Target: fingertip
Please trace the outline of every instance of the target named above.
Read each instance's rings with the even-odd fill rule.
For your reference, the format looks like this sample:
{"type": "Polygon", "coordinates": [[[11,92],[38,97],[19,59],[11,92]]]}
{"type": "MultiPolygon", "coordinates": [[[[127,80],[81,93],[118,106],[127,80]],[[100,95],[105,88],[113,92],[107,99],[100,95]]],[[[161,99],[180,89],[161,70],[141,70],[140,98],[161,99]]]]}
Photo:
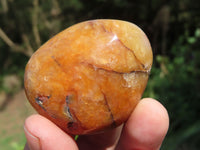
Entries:
{"type": "Polygon", "coordinates": [[[134,112],[131,116],[127,123],[127,128],[134,137],[138,144],[150,146],[150,144],[152,148],[159,147],[161,144],[168,130],[169,124],[169,119],[167,111],[163,105],[159,102],[158,101],[151,98],[143,98],[134,112]],[[135,130],[132,129],[137,129],[135,130]]]}
{"type": "MultiPolygon", "coordinates": [[[[150,98],[145,98],[141,100],[141,106],[142,104],[144,109],[145,108],[147,109],[146,114],[151,113],[151,115],[149,119],[152,119],[152,123],[157,123],[157,125],[161,125],[162,129],[163,130],[160,130],[165,136],[167,132],[169,127],[169,117],[167,109],[158,101],[154,99],[150,98]]],[[[156,125],[154,126],[155,128],[156,126],[156,125]]]]}
{"type": "Polygon", "coordinates": [[[78,149],[76,144],[72,137],[68,135],[59,128],[54,124],[50,121],[44,117],[40,115],[32,115],[25,120],[24,128],[25,134],[27,138],[27,142],[30,148],[31,149],[35,150],[44,149],[53,150],[62,149],[66,147],[72,149],[72,150],[76,150],[78,149]]]}
{"type": "Polygon", "coordinates": [[[165,134],[168,130],[169,126],[169,116],[167,111],[165,107],[158,101],[154,99],[150,98],[145,98],[141,100],[139,104],[139,107],[136,108],[139,109],[135,111],[139,111],[137,112],[142,114],[140,115],[144,115],[148,116],[149,119],[152,120],[152,123],[158,123],[160,126],[162,122],[163,131],[165,134]],[[141,110],[143,109],[146,109],[146,111],[141,110]],[[147,115],[150,113],[152,115],[147,115]],[[141,113],[143,112],[144,114],[141,113]]]}
{"type": "Polygon", "coordinates": [[[33,124],[30,122],[32,122],[32,118],[36,118],[35,117],[35,115],[33,115],[29,117],[25,120],[24,129],[25,134],[27,141],[27,142],[24,148],[24,150],[30,150],[28,149],[33,150],[40,150],[41,148],[40,139],[36,136],[33,134],[34,132],[35,134],[34,130],[31,129],[33,128],[32,125],[34,125],[34,119],[33,120],[33,124]],[[33,133],[31,133],[32,131],[33,133]]]}
{"type": "Polygon", "coordinates": [[[132,114],[131,115],[128,121],[127,121],[123,130],[119,145],[121,146],[130,147],[133,149],[159,149],[160,146],[168,130],[169,124],[169,119],[167,111],[162,104],[155,100],[150,98],[143,98],[139,103],[132,114]]]}

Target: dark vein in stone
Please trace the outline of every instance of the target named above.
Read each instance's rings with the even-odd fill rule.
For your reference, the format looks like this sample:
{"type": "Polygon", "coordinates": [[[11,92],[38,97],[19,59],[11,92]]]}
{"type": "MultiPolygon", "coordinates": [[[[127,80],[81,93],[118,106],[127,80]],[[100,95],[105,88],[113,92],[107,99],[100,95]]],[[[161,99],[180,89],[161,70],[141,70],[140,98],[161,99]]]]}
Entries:
{"type": "Polygon", "coordinates": [[[108,111],[110,114],[110,115],[112,122],[111,126],[114,127],[116,127],[116,122],[114,118],[113,114],[109,105],[107,99],[106,95],[102,92],[104,97],[105,103],[105,104],[107,107],[108,111]]]}
{"type": "Polygon", "coordinates": [[[65,110],[65,112],[70,119],[71,120],[73,120],[73,117],[70,111],[69,105],[70,101],[70,99],[69,94],[68,97],[67,95],[65,99],[66,103],[66,106],[64,110],[65,110]]]}
{"type": "Polygon", "coordinates": [[[74,124],[74,122],[68,122],[67,124],[67,128],[70,128],[68,129],[73,128],[74,124]]]}
{"type": "MultiPolygon", "coordinates": [[[[116,40],[119,41],[120,44],[133,54],[136,60],[142,67],[143,68],[145,69],[145,65],[137,58],[133,50],[132,50],[125,45],[118,37],[118,35],[116,40]]],[[[102,23],[101,26],[104,32],[109,33],[114,35],[116,34],[111,31],[108,31],[102,23]]]]}
{"type": "Polygon", "coordinates": [[[104,32],[111,34],[113,34],[113,35],[115,34],[111,31],[108,31],[102,23],[101,26],[104,32]]]}
{"type": "Polygon", "coordinates": [[[35,98],[36,103],[45,111],[46,111],[45,107],[43,105],[44,101],[48,100],[50,97],[51,96],[39,96],[35,98]]]}
{"type": "Polygon", "coordinates": [[[66,107],[65,112],[67,113],[70,120],[67,124],[67,128],[71,130],[76,130],[78,128],[84,129],[84,127],[83,127],[81,122],[76,116],[75,112],[71,109],[70,110],[70,106],[69,106],[72,100],[72,95],[67,95],[65,99],[66,103],[66,107]]]}
{"type": "Polygon", "coordinates": [[[44,107],[44,102],[49,99],[50,99],[51,96],[39,96],[35,98],[36,103],[45,111],[49,114],[48,115],[52,116],[51,117],[56,119],[57,118],[56,115],[48,111],[49,110],[44,107]]]}
{"type": "Polygon", "coordinates": [[[62,67],[61,63],[53,56],[51,56],[51,57],[60,69],[60,70],[66,74],[68,73],[62,68],[62,67]]]}
{"type": "Polygon", "coordinates": [[[133,54],[136,60],[142,67],[143,68],[145,69],[145,65],[137,58],[134,52],[134,51],[129,48],[118,38],[118,40],[121,44],[123,46],[129,51],[133,54]]]}
{"type": "Polygon", "coordinates": [[[149,74],[150,72],[150,71],[136,70],[125,72],[116,71],[109,69],[101,67],[97,67],[96,65],[90,63],[82,62],[80,63],[86,65],[87,65],[92,68],[96,70],[99,69],[97,70],[102,70],[113,73],[120,74],[135,73],[140,73],[149,74]]]}
{"type": "Polygon", "coordinates": [[[51,57],[55,62],[57,65],[61,67],[61,65],[56,59],[54,56],[51,56],[51,57]]]}

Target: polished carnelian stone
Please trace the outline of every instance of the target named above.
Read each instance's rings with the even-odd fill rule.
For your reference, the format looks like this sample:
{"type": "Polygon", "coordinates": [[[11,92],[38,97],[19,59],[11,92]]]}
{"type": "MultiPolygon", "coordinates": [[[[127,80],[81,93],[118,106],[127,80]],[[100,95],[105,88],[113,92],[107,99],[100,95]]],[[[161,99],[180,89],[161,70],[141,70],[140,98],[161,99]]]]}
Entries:
{"type": "Polygon", "coordinates": [[[140,99],[146,86],[153,59],[151,47],[148,39],[142,30],[134,24],[128,22],[116,20],[93,20],[77,24],[59,33],[48,41],[35,52],[27,64],[25,72],[25,89],[27,97],[31,104],[39,113],[52,121],[67,133],[74,134],[89,134],[102,131],[119,125],[126,121],[140,99]]]}

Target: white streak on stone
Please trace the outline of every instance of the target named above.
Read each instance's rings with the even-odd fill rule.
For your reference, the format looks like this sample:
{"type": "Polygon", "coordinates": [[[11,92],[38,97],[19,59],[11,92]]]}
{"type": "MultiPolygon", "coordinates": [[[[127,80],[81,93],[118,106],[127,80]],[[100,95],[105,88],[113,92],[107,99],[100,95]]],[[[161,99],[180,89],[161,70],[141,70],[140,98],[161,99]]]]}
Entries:
{"type": "Polygon", "coordinates": [[[111,44],[111,43],[119,38],[117,36],[116,33],[108,43],[107,45],[111,44]]]}

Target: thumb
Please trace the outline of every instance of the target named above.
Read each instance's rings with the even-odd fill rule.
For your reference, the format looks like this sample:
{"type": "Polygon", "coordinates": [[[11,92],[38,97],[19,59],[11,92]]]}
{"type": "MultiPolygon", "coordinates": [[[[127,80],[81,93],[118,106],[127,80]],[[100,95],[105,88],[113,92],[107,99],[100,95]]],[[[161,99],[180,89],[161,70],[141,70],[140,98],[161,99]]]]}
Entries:
{"type": "Polygon", "coordinates": [[[54,150],[63,149],[78,150],[78,148],[75,142],[72,137],[68,135],[59,128],[57,126],[47,119],[39,115],[32,115],[26,119],[24,127],[25,135],[27,139],[27,143],[25,147],[25,150],[29,150],[27,149],[34,150],[54,150]]]}

